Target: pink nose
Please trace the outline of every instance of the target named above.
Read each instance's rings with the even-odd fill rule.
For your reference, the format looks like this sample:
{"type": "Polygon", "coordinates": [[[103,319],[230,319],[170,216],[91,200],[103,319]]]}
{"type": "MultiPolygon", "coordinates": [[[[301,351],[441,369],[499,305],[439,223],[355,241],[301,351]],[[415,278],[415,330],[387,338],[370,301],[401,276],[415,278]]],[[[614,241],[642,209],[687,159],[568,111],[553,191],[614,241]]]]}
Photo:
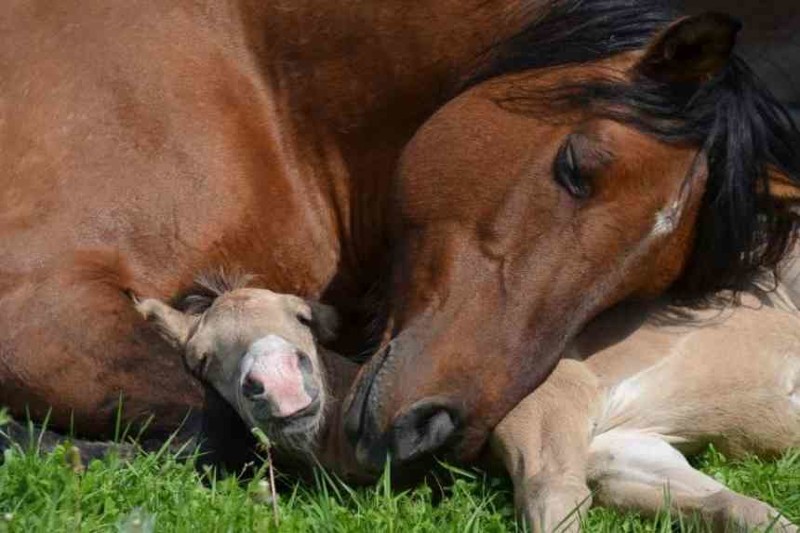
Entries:
{"type": "Polygon", "coordinates": [[[273,416],[282,418],[290,416],[310,406],[316,398],[316,393],[313,398],[306,386],[306,372],[300,362],[301,357],[307,357],[292,350],[280,350],[258,355],[243,382],[243,392],[250,400],[265,399],[269,404],[273,416]]]}

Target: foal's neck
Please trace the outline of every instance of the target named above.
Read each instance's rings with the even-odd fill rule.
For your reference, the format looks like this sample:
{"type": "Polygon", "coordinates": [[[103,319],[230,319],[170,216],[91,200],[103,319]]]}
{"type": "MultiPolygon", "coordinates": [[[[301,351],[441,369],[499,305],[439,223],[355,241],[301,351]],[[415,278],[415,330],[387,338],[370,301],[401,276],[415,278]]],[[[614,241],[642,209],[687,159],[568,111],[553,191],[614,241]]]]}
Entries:
{"type": "Polygon", "coordinates": [[[317,458],[324,467],[330,469],[339,476],[351,482],[370,482],[374,478],[362,470],[356,461],[354,451],[343,430],[342,419],[342,402],[347,393],[359,370],[360,365],[334,352],[321,348],[319,350],[327,380],[329,399],[316,453],[317,458]]]}

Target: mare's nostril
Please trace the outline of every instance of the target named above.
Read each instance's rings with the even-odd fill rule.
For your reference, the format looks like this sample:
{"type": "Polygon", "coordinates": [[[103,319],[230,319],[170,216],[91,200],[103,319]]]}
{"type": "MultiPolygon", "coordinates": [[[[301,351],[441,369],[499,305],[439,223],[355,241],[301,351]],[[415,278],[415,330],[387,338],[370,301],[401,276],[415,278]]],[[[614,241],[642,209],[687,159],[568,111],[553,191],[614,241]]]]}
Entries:
{"type": "Polygon", "coordinates": [[[436,451],[451,442],[459,427],[459,417],[454,410],[438,401],[429,399],[419,401],[406,412],[397,419],[392,429],[392,450],[394,459],[401,462],[405,462],[436,451]]]}
{"type": "Polygon", "coordinates": [[[248,374],[245,378],[242,387],[242,391],[245,397],[249,399],[253,399],[260,396],[264,394],[265,390],[263,384],[259,381],[255,379],[248,374]]]}

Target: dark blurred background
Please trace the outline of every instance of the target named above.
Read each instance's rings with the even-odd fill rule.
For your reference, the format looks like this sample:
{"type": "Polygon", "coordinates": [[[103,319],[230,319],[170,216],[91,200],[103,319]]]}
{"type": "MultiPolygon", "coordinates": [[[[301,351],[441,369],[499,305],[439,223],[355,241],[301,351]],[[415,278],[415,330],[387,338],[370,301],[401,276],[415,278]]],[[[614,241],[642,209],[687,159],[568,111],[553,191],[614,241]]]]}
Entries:
{"type": "Polygon", "coordinates": [[[740,19],[744,25],[738,45],[738,50],[779,98],[790,107],[796,122],[800,125],[800,0],[679,0],[684,11],[691,13],[712,10],[730,13],[740,19]]]}

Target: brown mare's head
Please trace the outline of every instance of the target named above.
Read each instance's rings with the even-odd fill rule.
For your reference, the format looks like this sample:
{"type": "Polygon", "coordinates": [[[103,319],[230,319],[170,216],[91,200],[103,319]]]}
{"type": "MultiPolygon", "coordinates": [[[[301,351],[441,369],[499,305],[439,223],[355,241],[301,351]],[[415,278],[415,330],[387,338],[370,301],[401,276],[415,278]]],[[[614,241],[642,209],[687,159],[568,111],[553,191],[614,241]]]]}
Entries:
{"type": "Polygon", "coordinates": [[[332,338],[336,325],[336,314],[331,308],[290,295],[280,294],[264,289],[246,288],[239,281],[219,276],[201,282],[209,296],[194,296],[188,302],[188,310],[180,311],[158,300],[146,299],[136,302],[136,309],[157,327],[162,336],[184,353],[185,361],[192,372],[215,389],[230,404],[249,427],[259,427],[277,444],[288,451],[304,453],[310,451],[320,428],[327,401],[325,375],[316,342],[332,338]]]}
{"type": "Polygon", "coordinates": [[[710,14],[670,22],[646,1],[560,2],[558,10],[490,53],[488,62],[461,95],[447,104],[421,128],[406,149],[398,171],[395,194],[398,222],[386,336],[389,341],[362,371],[349,399],[346,427],[363,465],[377,466],[389,455],[402,462],[449,445],[460,459],[474,458],[494,424],[548,375],[566,343],[594,314],[625,298],[657,295],[678,280],[684,295],[695,298],[722,287],[735,287],[760,267],[773,266],[783,252],[795,219],[769,193],[768,175],[780,175],[792,185],[800,175],[798,131],[732,50],[739,23],[725,16],[710,14]]]}

